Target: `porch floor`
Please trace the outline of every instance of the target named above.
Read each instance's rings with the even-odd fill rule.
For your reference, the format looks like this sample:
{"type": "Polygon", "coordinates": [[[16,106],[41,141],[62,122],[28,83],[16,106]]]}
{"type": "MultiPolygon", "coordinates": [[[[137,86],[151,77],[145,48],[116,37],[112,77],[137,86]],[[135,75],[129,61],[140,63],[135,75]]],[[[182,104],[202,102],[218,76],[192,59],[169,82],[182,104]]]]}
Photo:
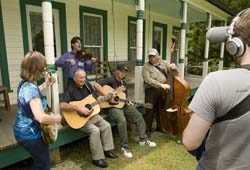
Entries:
{"type": "Polygon", "coordinates": [[[0,142],[0,151],[9,147],[17,144],[16,140],[15,139],[13,134],[13,130],[12,127],[15,121],[16,113],[17,109],[17,105],[12,105],[11,107],[11,111],[6,111],[5,108],[1,107],[0,110],[0,135],[1,133],[0,142]]]}

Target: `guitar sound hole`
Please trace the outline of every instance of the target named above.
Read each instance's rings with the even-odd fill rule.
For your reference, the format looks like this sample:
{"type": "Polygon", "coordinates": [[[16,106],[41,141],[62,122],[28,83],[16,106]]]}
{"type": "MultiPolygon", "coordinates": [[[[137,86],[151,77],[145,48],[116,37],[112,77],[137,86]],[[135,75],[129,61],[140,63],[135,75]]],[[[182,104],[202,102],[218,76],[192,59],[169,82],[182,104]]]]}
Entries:
{"type": "MultiPolygon", "coordinates": [[[[91,111],[92,110],[92,106],[90,104],[86,104],[85,107],[91,111]]],[[[82,114],[79,112],[77,112],[80,117],[88,117],[91,113],[87,115],[82,114]]]]}
{"type": "Polygon", "coordinates": [[[115,102],[119,102],[120,99],[119,96],[115,96],[114,99],[115,102]]]}
{"type": "Polygon", "coordinates": [[[85,107],[90,110],[92,109],[92,106],[90,104],[86,104],[85,107]]]}

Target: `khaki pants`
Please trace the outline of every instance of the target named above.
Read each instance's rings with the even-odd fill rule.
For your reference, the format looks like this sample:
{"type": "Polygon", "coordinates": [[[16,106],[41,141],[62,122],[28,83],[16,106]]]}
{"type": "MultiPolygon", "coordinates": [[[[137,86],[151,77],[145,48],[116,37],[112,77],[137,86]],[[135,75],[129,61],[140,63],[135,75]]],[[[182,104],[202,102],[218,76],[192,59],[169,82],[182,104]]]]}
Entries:
{"type": "Polygon", "coordinates": [[[105,158],[104,153],[103,151],[107,151],[115,149],[114,148],[112,133],[111,127],[109,123],[103,119],[100,115],[96,115],[91,118],[90,119],[84,126],[84,127],[79,130],[81,130],[86,133],[90,135],[89,139],[91,152],[92,152],[92,159],[95,160],[103,159],[105,158]]]}

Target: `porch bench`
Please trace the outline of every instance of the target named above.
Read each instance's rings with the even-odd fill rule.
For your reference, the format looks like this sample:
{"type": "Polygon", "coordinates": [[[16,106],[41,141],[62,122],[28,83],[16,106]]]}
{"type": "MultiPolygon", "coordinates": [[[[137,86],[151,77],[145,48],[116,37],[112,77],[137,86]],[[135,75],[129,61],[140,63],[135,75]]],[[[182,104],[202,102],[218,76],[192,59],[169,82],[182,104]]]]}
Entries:
{"type": "MultiPolygon", "coordinates": [[[[68,126],[69,125],[65,124],[62,129],[59,130],[59,133],[58,138],[56,142],[50,145],[50,149],[53,149],[61,146],[75,141],[80,139],[87,138],[89,136],[88,134],[81,131],[77,129],[73,129],[68,126]]],[[[114,121],[113,121],[105,114],[101,113],[101,116],[111,124],[111,127],[113,127],[117,125],[114,121]]]]}

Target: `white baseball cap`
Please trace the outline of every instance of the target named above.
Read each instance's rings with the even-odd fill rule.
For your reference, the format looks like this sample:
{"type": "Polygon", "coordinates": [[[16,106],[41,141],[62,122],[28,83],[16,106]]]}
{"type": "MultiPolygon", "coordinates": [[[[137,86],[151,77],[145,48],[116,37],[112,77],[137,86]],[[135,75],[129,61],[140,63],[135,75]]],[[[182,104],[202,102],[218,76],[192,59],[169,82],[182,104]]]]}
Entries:
{"type": "Polygon", "coordinates": [[[158,55],[158,51],[154,48],[150,49],[149,48],[148,55],[149,56],[151,55],[154,56],[158,55]]]}

